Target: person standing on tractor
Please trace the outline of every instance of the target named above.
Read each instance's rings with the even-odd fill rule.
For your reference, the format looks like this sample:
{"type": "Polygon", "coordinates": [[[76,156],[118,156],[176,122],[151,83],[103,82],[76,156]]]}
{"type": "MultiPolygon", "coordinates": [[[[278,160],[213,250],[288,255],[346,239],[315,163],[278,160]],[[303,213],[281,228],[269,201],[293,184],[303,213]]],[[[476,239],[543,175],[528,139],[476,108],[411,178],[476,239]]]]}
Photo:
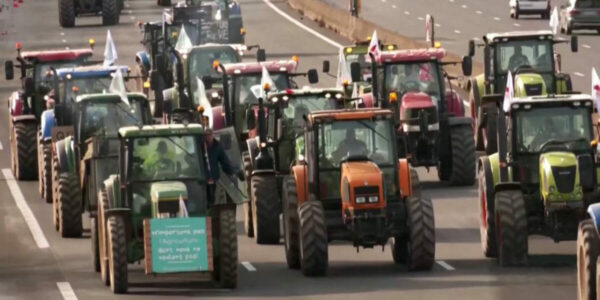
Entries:
{"type": "MultiPolygon", "coordinates": [[[[209,128],[205,130],[206,148],[208,156],[208,181],[210,193],[214,196],[215,186],[220,178],[220,171],[219,166],[229,176],[237,175],[240,180],[244,181],[244,176],[243,171],[233,166],[224,149],[220,142],[214,138],[213,130],[209,128]]],[[[211,197],[212,200],[215,197],[211,197]]]]}

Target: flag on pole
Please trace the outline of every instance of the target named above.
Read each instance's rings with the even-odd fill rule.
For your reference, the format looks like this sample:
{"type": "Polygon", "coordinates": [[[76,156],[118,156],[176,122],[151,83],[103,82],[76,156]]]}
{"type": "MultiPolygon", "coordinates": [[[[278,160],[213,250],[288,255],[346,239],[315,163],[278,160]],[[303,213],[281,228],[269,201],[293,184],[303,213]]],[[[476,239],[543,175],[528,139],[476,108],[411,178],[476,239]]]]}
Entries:
{"type": "Polygon", "coordinates": [[[106,67],[113,65],[117,60],[118,57],[116,49],[110,30],[107,30],[107,35],[105,48],[104,55],[104,59],[103,66],[106,67]]]}
{"type": "Polygon", "coordinates": [[[109,90],[109,92],[117,94],[122,98],[120,99],[130,107],[130,103],[129,103],[122,72],[120,66],[115,73],[112,74],[113,78],[110,85],[109,90]]]}
{"type": "Polygon", "coordinates": [[[550,18],[549,25],[555,35],[559,33],[560,26],[559,15],[557,7],[555,7],[550,18]]]}
{"type": "Polygon", "coordinates": [[[595,68],[593,68],[592,71],[591,93],[591,96],[594,103],[596,109],[599,110],[600,108],[600,79],[597,73],[595,68]]]}
{"type": "MultiPolygon", "coordinates": [[[[379,57],[380,53],[380,49],[379,42],[376,30],[375,30],[371,38],[370,45],[369,43],[368,50],[368,54],[370,54],[372,53],[375,58],[379,57]]],[[[366,60],[370,62],[371,61],[370,56],[371,55],[367,55],[366,60]]]]}
{"type": "Polygon", "coordinates": [[[270,88],[270,91],[274,91],[273,92],[277,91],[277,88],[265,66],[262,67],[261,87],[261,97],[266,97],[265,91],[264,90],[265,84],[268,84],[270,88]]]}
{"type": "Polygon", "coordinates": [[[185,202],[183,199],[182,195],[180,193],[179,200],[179,210],[180,210],[179,214],[181,218],[185,218],[189,217],[185,202]]]}
{"type": "Polygon", "coordinates": [[[187,33],[184,26],[182,24],[181,29],[174,49],[180,53],[186,53],[190,51],[193,46],[193,45],[190,38],[187,33]]]}
{"type": "Polygon", "coordinates": [[[508,73],[506,87],[503,103],[503,109],[506,113],[510,111],[510,105],[512,104],[514,92],[513,82],[512,73],[509,71],[508,73]]]}
{"type": "Polygon", "coordinates": [[[198,105],[204,108],[204,113],[203,113],[208,119],[209,120],[208,125],[211,129],[213,126],[213,121],[212,106],[206,95],[205,85],[201,79],[197,77],[197,90],[195,94],[195,98],[196,96],[198,100],[198,105]]]}
{"type": "Polygon", "coordinates": [[[338,60],[338,68],[337,81],[336,86],[339,87],[343,87],[344,82],[348,83],[348,84],[352,82],[352,79],[345,56],[343,52],[343,49],[340,49],[338,60]]]}

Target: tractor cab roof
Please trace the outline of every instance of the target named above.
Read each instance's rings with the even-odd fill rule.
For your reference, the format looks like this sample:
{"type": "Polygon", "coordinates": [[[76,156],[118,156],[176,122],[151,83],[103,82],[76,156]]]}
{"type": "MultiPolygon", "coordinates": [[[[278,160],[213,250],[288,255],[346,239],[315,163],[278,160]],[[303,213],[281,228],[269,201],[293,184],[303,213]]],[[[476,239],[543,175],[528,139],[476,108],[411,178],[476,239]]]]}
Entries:
{"type": "Polygon", "coordinates": [[[228,75],[237,74],[261,74],[263,66],[270,72],[278,73],[279,72],[290,73],[295,71],[297,67],[298,63],[293,60],[283,60],[279,61],[252,62],[231,63],[224,65],[225,70],[228,75]]]}
{"type": "Polygon", "coordinates": [[[57,70],[57,76],[61,78],[69,75],[73,78],[88,78],[107,77],[111,74],[119,69],[125,74],[129,72],[129,66],[113,66],[105,67],[102,65],[94,65],[92,66],[82,66],[71,68],[62,68],[57,70]]]}
{"type": "Polygon", "coordinates": [[[204,135],[204,129],[201,125],[197,124],[190,124],[186,125],[182,124],[167,124],[165,125],[146,125],[141,127],[135,126],[124,127],[119,129],[119,133],[120,137],[125,138],[147,137],[166,136],[193,135],[204,135]]]}
{"type": "Polygon", "coordinates": [[[577,94],[575,95],[558,95],[536,96],[527,97],[523,98],[519,98],[513,99],[511,103],[510,110],[521,109],[521,108],[528,109],[539,107],[548,107],[569,106],[578,107],[583,106],[592,107],[593,104],[590,95],[582,94],[577,94]]]}
{"type": "Polygon", "coordinates": [[[28,60],[33,60],[41,62],[69,61],[73,61],[90,57],[94,52],[90,49],[77,49],[73,50],[60,50],[38,51],[24,51],[20,54],[23,59],[28,60]]]}
{"type": "Polygon", "coordinates": [[[346,121],[349,120],[359,120],[372,119],[375,117],[392,118],[392,111],[387,109],[371,108],[365,109],[356,109],[334,110],[330,110],[320,111],[314,112],[308,115],[309,124],[319,123],[326,120],[346,121]]]}
{"type": "MultiPolygon", "coordinates": [[[[117,102],[121,101],[120,95],[115,93],[99,93],[95,94],[87,94],[78,96],[75,101],[78,103],[81,103],[95,101],[112,101],[117,102]]],[[[147,102],[147,98],[144,94],[140,93],[127,93],[127,96],[130,101],[132,100],[140,102],[147,102]]]]}
{"type": "Polygon", "coordinates": [[[548,30],[532,30],[528,31],[517,31],[498,33],[489,33],[483,36],[484,41],[491,44],[498,42],[513,40],[543,39],[547,39],[552,40],[554,39],[554,35],[552,31],[548,30]]]}
{"type": "MultiPolygon", "coordinates": [[[[367,41],[362,41],[358,42],[354,45],[351,45],[345,46],[343,51],[345,56],[355,54],[363,55],[368,53],[368,46],[370,42],[370,40],[365,40],[367,41]]],[[[381,50],[388,51],[392,51],[397,49],[397,45],[393,44],[381,44],[380,42],[381,47],[380,45],[381,50]]]]}
{"type": "Polygon", "coordinates": [[[346,100],[345,94],[342,88],[314,88],[307,86],[301,89],[286,89],[285,91],[274,93],[269,95],[269,102],[274,103],[280,100],[287,101],[295,97],[315,95],[318,96],[322,96],[328,99],[337,99],[341,101],[346,100]]]}
{"type": "Polygon", "coordinates": [[[427,48],[423,49],[409,49],[405,50],[385,51],[381,52],[377,60],[378,63],[389,63],[412,62],[417,61],[442,60],[446,55],[446,51],[442,48],[427,48]]]}

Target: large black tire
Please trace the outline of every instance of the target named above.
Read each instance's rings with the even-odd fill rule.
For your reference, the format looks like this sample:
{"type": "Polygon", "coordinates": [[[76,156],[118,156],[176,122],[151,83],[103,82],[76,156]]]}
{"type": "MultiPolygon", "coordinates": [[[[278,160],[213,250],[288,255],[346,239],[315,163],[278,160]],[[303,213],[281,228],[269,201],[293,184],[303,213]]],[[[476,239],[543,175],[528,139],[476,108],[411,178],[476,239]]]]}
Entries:
{"type": "Polygon", "coordinates": [[[299,269],[301,265],[300,258],[299,226],[298,205],[296,182],[292,176],[286,176],[283,181],[283,212],[284,234],[285,251],[287,264],[290,269],[299,269]]]}
{"type": "Polygon", "coordinates": [[[220,287],[231,289],[236,288],[237,284],[238,262],[238,250],[236,225],[235,208],[222,208],[218,210],[218,217],[213,219],[213,236],[217,237],[216,242],[218,243],[218,247],[214,248],[216,252],[214,256],[215,260],[213,275],[215,281],[217,281],[220,287]]]}
{"type": "Polygon", "coordinates": [[[498,253],[498,261],[501,266],[513,266],[526,265],[528,256],[528,239],[527,218],[524,199],[521,190],[505,190],[495,192],[495,213],[496,237],[498,253]]]}
{"type": "Polygon", "coordinates": [[[475,166],[476,160],[475,144],[473,138],[473,130],[471,126],[467,125],[458,126],[452,127],[450,132],[451,138],[451,161],[452,159],[449,181],[451,185],[460,186],[472,186],[475,182],[476,170],[475,166]]]}
{"type": "Polygon", "coordinates": [[[81,237],[83,231],[82,220],[82,210],[81,193],[78,180],[76,175],[70,172],[64,172],[59,174],[57,187],[58,193],[57,197],[59,213],[59,231],[62,237],[81,237]]]}
{"type": "Polygon", "coordinates": [[[320,276],[325,275],[328,267],[328,243],[326,221],[323,205],[320,201],[310,200],[300,204],[298,212],[300,223],[299,231],[300,237],[300,256],[302,273],[306,276],[320,276]]]}
{"type": "Polygon", "coordinates": [[[410,172],[412,191],[412,195],[416,197],[421,197],[421,189],[419,177],[417,171],[413,168],[411,166],[410,171],[410,172]]]}
{"type": "Polygon", "coordinates": [[[118,216],[112,216],[108,218],[107,223],[108,261],[109,266],[110,286],[112,292],[116,294],[122,294],[127,292],[128,286],[128,273],[127,266],[128,268],[127,253],[127,241],[125,223],[122,217],[118,216]]]}
{"type": "Polygon", "coordinates": [[[97,219],[98,244],[98,248],[101,278],[102,282],[107,286],[110,285],[110,281],[108,261],[107,256],[107,246],[106,221],[104,212],[108,206],[108,200],[106,192],[103,188],[98,194],[97,219]]]}
{"type": "Polygon", "coordinates": [[[273,173],[272,175],[253,175],[251,178],[251,188],[252,192],[251,199],[252,203],[254,235],[258,244],[278,244],[280,240],[280,221],[279,216],[281,212],[281,205],[277,185],[277,179],[273,173]]]}
{"type": "Polygon", "coordinates": [[[577,242],[577,257],[578,291],[578,300],[595,300],[597,293],[596,279],[597,277],[597,259],[600,252],[600,239],[594,223],[590,218],[579,223],[577,242]]]}
{"type": "Polygon", "coordinates": [[[53,221],[56,232],[60,230],[60,215],[58,201],[58,160],[54,154],[52,157],[52,180],[51,184],[52,190],[53,212],[53,221]]]}
{"type": "Polygon", "coordinates": [[[494,189],[492,173],[488,160],[484,158],[482,163],[478,169],[478,173],[479,185],[478,190],[480,213],[480,231],[482,250],[486,257],[497,257],[497,248],[495,228],[494,197],[494,189]]]}
{"type": "Polygon", "coordinates": [[[41,169],[41,177],[39,179],[41,186],[42,198],[48,203],[52,203],[53,196],[52,177],[52,149],[50,143],[41,143],[41,161],[39,166],[41,169]]]}
{"type": "Polygon", "coordinates": [[[103,25],[107,26],[116,25],[119,23],[119,16],[120,18],[119,11],[120,11],[119,6],[118,0],[102,0],[102,21],[103,25]]]}
{"type": "Polygon", "coordinates": [[[60,26],[64,27],[65,28],[70,28],[75,26],[75,20],[76,16],[75,5],[74,0],[59,0],[59,20],[60,26]]]}
{"type": "MultiPolygon", "coordinates": [[[[419,198],[411,196],[406,198],[407,216],[407,223],[409,234],[406,244],[407,250],[406,260],[409,270],[413,271],[424,270],[431,270],[435,261],[435,223],[434,219],[433,206],[429,198],[419,198]]],[[[403,244],[399,241],[395,241],[400,248],[403,244]]]]}
{"type": "Polygon", "coordinates": [[[92,258],[92,262],[93,268],[95,272],[100,272],[100,261],[99,257],[98,236],[98,231],[97,218],[95,217],[91,217],[90,220],[90,238],[91,244],[92,258]]]}
{"type": "Polygon", "coordinates": [[[11,146],[11,154],[13,162],[13,173],[16,179],[21,180],[33,180],[37,179],[38,170],[37,153],[37,126],[33,123],[19,122],[13,124],[14,134],[14,139],[11,146]]]}
{"type": "MultiPolygon", "coordinates": [[[[244,218],[244,227],[247,237],[254,237],[254,226],[252,205],[250,201],[243,204],[244,218]]],[[[251,180],[252,164],[251,159],[248,152],[243,152],[242,154],[244,173],[246,180],[247,192],[248,197],[251,197],[252,190],[251,189],[251,183],[250,185],[251,180]]]]}

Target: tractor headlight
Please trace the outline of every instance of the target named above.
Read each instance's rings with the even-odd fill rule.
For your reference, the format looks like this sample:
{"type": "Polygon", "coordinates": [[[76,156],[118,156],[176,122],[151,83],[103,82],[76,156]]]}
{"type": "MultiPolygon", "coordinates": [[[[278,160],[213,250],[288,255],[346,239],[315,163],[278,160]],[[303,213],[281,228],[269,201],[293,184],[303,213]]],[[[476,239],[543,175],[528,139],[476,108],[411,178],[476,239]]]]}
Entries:
{"type": "Polygon", "coordinates": [[[371,196],[368,199],[370,204],[371,203],[375,203],[379,202],[379,197],[377,196],[371,196]]]}
{"type": "Polygon", "coordinates": [[[366,201],[366,197],[362,196],[358,197],[355,198],[355,203],[360,204],[364,204],[366,201]]]}

